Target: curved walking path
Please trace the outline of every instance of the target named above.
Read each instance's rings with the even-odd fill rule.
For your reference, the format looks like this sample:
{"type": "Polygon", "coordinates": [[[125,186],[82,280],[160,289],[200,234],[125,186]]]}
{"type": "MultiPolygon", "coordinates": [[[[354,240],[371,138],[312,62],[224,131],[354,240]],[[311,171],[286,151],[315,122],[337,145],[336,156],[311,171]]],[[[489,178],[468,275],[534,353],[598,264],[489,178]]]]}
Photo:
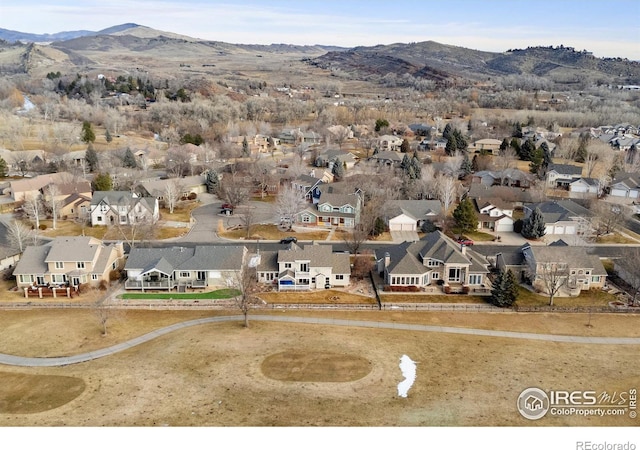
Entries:
{"type": "MultiPolygon", "coordinates": [[[[336,326],[359,327],[430,332],[473,335],[480,336],[535,340],[553,342],[583,344],[626,345],[640,345],[640,337],[598,337],[572,336],[505,331],[412,324],[318,318],[267,316],[263,315],[252,315],[249,320],[256,321],[283,322],[309,324],[319,324],[336,326]]],[[[28,367],[43,367],[62,366],[84,362],[110,355],[123,351],[177,330],[201,324],[240,321],[244,319],[240,314],[231,316],[222,316],[191,320],[167,326],[122,343],[98,350],[73,356],[40,358],[36,357],[23,357],[0,353],[0,364],[28,367]]]]}

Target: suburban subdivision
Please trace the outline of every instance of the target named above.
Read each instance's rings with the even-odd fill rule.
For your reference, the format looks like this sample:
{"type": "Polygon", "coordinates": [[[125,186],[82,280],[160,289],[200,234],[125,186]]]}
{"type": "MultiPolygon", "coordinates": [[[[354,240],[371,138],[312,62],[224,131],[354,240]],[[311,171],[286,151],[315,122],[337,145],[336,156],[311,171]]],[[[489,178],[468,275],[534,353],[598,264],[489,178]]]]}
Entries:
{"type": "Polygon", "coordinates": [[[0,29],[0,426],[254,427],[573,426],[637,427],[640,320],[640,63],[622,58],[601,58],[565,45],[529,47],[494,53],[432,42],[354,47],[232,44],[189,37],[131,23],[87,34],[31,36],[0,29]]]}

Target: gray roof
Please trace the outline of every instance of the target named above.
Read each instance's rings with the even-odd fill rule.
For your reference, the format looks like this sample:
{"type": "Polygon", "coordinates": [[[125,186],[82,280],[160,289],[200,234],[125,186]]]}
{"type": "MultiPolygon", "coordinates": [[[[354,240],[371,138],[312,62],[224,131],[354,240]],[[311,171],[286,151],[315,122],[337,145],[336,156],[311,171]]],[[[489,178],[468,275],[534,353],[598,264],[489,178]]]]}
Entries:
{"type": "Polygon", "coordinates": [[[592,268],[606,273],[602,264],[598,257],[593,255],[588,255],[584,247],[547,246],[529,246],[524,248],[523,252],[526,254],[532,254],[537,263],[545,262],[554,263],[566,263],[569,268],[581,267],[582,268],[592,268]]]}
{"type": "Polygon", "coordinates": [[[241,246],[198,246],[194,247],[150,248],[132,248],[125,266],[125,270],[141,270],[146,271],[155,268],[165,273],[171,273],[177,270],[239,270],[242,265],[245,247],[241,246]]]}
{"type": "Polygon", "coordinates": [[[82,261],[86,262],[93,261],[96,255],[100,250],[102,246],[101,242],[94,238],[85,236],[77,236],[73,237],[57,237],[49,244],[50,250],[44,261],[45,263],[58,261],[63,262],[75,262],[82,261]]]}
{"type": "Polygon", "coordinates": [[[439,231],[427,234],[422,240],[410,243],[406,242],[398,245],[382,248],[376,250],[376,259],[384,258],[386,253],[390,255],[389,273],[406,274],[424,274],[432,269],[422,263],[427,259],[434,259],[447,264],[469,264],[470,272],[479,273],[477,272],[487,273],[488,262],[485,257],[466,247],[464,255],[461,246],[439,231]]]}
{"type": "Polygon", "coordinates": [[[523,203],[534,201],[531,191],[517,187],[503,186],[487,186],[480,183],[472,183],[469,188],[468,195],[472,198],[500,198],[506,201],[520,202],[523,203]]]}
{"type": "Polygon", "coordinates": [[[331,246],[315,244],[317,245],[305,245],[301,248],[293,245],[290,250],[278,250],[278,263],[286,262],[305,261],[309,261],[311,266],[318,267],[332,267],[334,260],[331,246]]]}
{"type": "Polygon", "coordinates": [[[424,219],[429,216],[433,217],[441,213],[441,204],[439,200],[394,200],[387,203],[387,209],[389,217],[394,217],[401,214],[405,214],[416,220],[424,219]]]}
{"type": "Polygon", "coordinates": [[[560,174],[565,174],[576,175],[580,176],[582,173],[582,167],[569,164],[550,164],[547,171],[548,172],[554,171],[560,174]]]}
{"type": "Polygon", "coordinates": [[[381,151],[383,152],[379,152],[370,157],[373,159],[382,160],[388,160],[394,162],[401,162],[403,158],[400,153],[391,151],[381,151]]]}
{"type": "Polygon", "coordinates": [[[326,203],[336,207],[340,206],[349,205],[356,207],[359,197],[355,194],[335,194],[326,192],[328,193],[322,193],[318,205],[326,203]]]}
{"type": "Polygon", "coordinates": [[[13,275],[30,274],[45,274],[48,270],[48,266],[44,261],[50,249],[49,245],[45,245],[41,246],[32,246],[26,247],[13,272],[13,275]]]}
{"type": "Polygon", "coordinates": [[[0,259],[1,259],[19,254],[20,252],[12,246],[8,239],[9,233],[8,228],[6,223],[0,220],[0,259]]]}
{"type": "Polygon", "coordinates": [[[257,267],[257,271],[261,272],[266,271],[277,272],[278,270],[277,257],[278,259],[278,251],[261,251],[259,255],[260,257],[259,263],[257,267]]]}
{"type": "Polygon", "coordinates": [[[555,223],[559,221],[563,221],[572,220],[572,217],[591,217],[592,213],[589,210],[570,200],[556,200],[554,201],[548,201],[540,203],[534,203],[525,205],[526,208],[533,211],[536,207],[540,209],[546,224],[555,223]]]}

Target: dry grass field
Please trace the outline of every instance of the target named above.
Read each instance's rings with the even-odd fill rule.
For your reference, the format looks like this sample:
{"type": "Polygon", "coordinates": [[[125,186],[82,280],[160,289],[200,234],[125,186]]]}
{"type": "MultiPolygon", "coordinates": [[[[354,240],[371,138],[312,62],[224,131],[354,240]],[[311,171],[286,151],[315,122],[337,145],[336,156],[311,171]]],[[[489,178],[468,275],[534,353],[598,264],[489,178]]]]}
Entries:
{"type": "MultiPolygon", "coordinates": [[[[433,333],[252,321],[248,330],[238,322],[202,325],[181,330],[113,356],[80,364],[56,368],[21,368],[4,365],[0,371],[0,426],[459,426],[594,426],[633,426],[635,422],[627,418],[546,417],[534,423],[520,417],[515,406],[518,393],[530,386],[552,389],[624,390],[637,386],[638,363],[636,346],[593,346],[433,333]],[[404,353],[417,362],[417,376],[407,398],[397,396],[397,385],[403,378],[397,364],[404,353]]],[[[84,352],[110,345],[174,322],[212,315],[208,312],[129,311],[110,327],[109,336],[101,337],[97,322],[89,310],[5,311],[0,316],[0,352],[24,355],[55,356],[84,352]]],[[[346,312],[272,312],[279,315],[334,317],[567,334],[638,336],[637,317],[607,315],[595,316],[589,329],[584,315],[561,315],[346,312]]]]}
{"type": "MultiPolygon", "coordinates": [[[[263,224],[250,226],[249,239],[254,239],[277,240],[290,236],[294,236],[299,240],[325,240],[329,234],[329,231],[319,230],[314,230],[297,232],[293,230],[289,231],[282,231],[278,229],[276,225],[263,224]]],[[[247,234],[245,229],[237,229],[219,232],[218,234],[222,237],[230,239],[241,239],[245,238],[247,234]]]]}

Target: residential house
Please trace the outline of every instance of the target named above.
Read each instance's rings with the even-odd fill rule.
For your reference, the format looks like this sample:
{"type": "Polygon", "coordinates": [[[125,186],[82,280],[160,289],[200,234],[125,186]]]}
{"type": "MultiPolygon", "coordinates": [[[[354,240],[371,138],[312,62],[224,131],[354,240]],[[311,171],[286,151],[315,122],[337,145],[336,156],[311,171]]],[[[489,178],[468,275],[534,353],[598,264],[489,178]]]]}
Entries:
{"type": "Polygon", "coordinates": [[[478,153],[482,153],[495,154],[499,153],[500,148],[502,141],[498,139],[488,138],[484,139],[481,139],[474,142],[468,147],[468,152],[478,153]]]}
{"type": "Polygon", "coordinates": [[[92,195],[87,196],[81,194],[73,193],[62,200],[59,206],[59,215],[64,220],[68,219],[73,220],[87,221],[90,217],[89,212],[90,212],[92,195]]]}
{"type": "Polygon", "coordinates": [[[436,132],[436,128],[427,124],[423,123],[414,123],[407,126],[416,136],[430,136],[436,132]]]}
{"type": "Polygon", "coordinates": [[[370,159],[376,161],[380,164],[384,164],[390,166],[399,167],[403,159],[402,155],[397,152],[391,151],[380,151],[372,155],[370,159]]]}
{"type": "Polygon", "coordinates": [[[109,225],[132,225],[140,223],[155,223],[159,218],[159,204],[157,198],[145,197],[140,197],[136,194],[126,191],[96,191],[93,195],[90,206],[90,216],[92,226],[109,225]]]}
{"type": "Polygon", "coordinates": [[[607,273],[600,259],[595,255],[589,255],[584,247],[571,247],[564,245],[536,246],[525,245],[522,249],[528,277],[532,286],[541,292],[549,294],[548,287],[549,281],[557,286],[561,285],[570,296],[577,296],[583,290],[588,290],[592,288],[601,288],[605,285],[607,273]]]}
{"type": "Polygon", "coordinates": [[[299,128],[295,129],[285,130],[278,135],[278,139],[284,144],[295,145],[303,144],[304,143],[312,145],[314,144],[318,144],[322,142],[322,136],[316,132],[310,131],[303,131],[299,128]]]}
{"type": "Polygon", "coordinates": [[[522,207],[524,204],[539,201],[539,197],[536,192],[530,190],[514,187],[493,185],[495,186],[487,186],[480,183],[472,183],[469,188],[468,195],[469,198],[481,200],[493,199],[498,198],[513,204],[514,207],[522,207]]]}
{"type": "Polygon", "coordinates": [[[582,177],[582,168],[578,166],[567,164],[550,164],[548,167],[546,177],[548,186],[552,187],[569,188],[570,183],[582,177]]]}
{"type": "Polygon", "coordinates": [[[476,209],[476,213],[478,218],[478,229],[482,231],[488,231],[497,233],[502,232],[513,232],[513,226],[514,222],[513,215],[513,206],[508,202],[495,198],[490,200],[486,199],[485,200],[473,199],[473,203],[476,209]]]}
{"type": "Polygon", "coordinates": [[[294,189],[304,195],[305,198],[315,204],[317,203],[320,197],[320,193],[319,186],[324,183],[323,180],[312,175],[305,175],[303,174],[292,180],[291,184],[294,189]]]}
{"type": "Polygon", "coordinates": [[[442,284],[444,292],[488,293],[490,289],[490,283],[487,277],[489,264],[485,257],[465,246],[455,242],[440,231],[427,234],[423,240],[415,242],[406,242],[396,245],[377,249],[375,253],[377,270],[383,278],[384,284],[392,290],[396,287],[414,286],[419,289],[423,289],[429,286],[442,284]]]}
{"type": "Polygon", "coordinates": [[[395,200],[389,202],[385,205],[386,221],[390,231],[421,231],[423,225],[426,221],[435,222],[442,211],[440,200],[395,200]]]}
{"type": "Polygon", "coordinates": [[[535,179],[533,175],[514,168],[511,168],[500,171],[494,171],[484,170],[475,172],[472,176],[471,183],[480,183],[487,186],[501,185],[528,188],[535,183],[535,179]]]}
{"type": "Polygon", "coordinates": [[[640,174],[634,173],[635,174],[619,173],[611,183],[609,195],[612,197],[622,198],[635,200],[640,199],[640,174]]]}
{"type": "Polygon", "coordinates": [[[319,154],[315,162],[316,167],[326,167],[331,171],[333,168],[334,164],[341,164],[348,170],[353,168],[357,162],[357,158],[351,153],[346,151],[335,149],[329,149],[319,154]]]}
{"type": "Polygon", "coordinates": [[[187,177],[163,179],[147,180],[136,186],[136,192],[140,194],[141,197],[154,197],[159,201],[163,201],[166,194],[167,185],[170,183],[177,183],[183,197],[188,197],[191,193],[198,195],[207,191],[205,182],[207,178],[203,175],[196,175],[187,177]]]}
{"type": "Polygon", "coordinates": [[[247,258],[247,249],[243,246],[225,246],[200,245],[193,247],[147,248],[132,247],[124,268],[127,276],[125,283],[125,288],[135,290],[183,290],[187,288],[204,288],[212,286],[228,286],[234,284],[234,279],[241,270],[247,258]]]}
{"type": "Polygon", "coordinates": [[[43,165],[47,158],[47,153],[43,150],[32,150],[14,151],[0,148],[0,158],[4,159],[7,165],[7,175],[18,175],[22,176],[25,172],[29,172],[32,168],[43,165]]]}
{"type": "Polygon", "coordinates": [[[401,146],[403,142],[403,138],[398,136],[392,135],[383,135],[378,138],[377,143],[377,147],[380,152],[391,151],[400,151],[401,146]]]}
{"type": "Polygon", "coordinates": [[[569,183],[569,190],[573,195],[584,196],[598,196],[602,192],[600,180],[593,178],[582,177],[573,181],[569,183]]]}
{"type": "Polygon", "coordinates": [[[111,244],[107,245],[98,239],[84,236],[58,237],[51,241],[39,246],[30,246],[25,249],[13,272],[19,288],[35,286],[63,285],[76,286],[87,284],[96,287],[102,282],[108,282],[111,271],[120,269],[124,260],[124,249],[122,243],[111,244]]]}
{"type": "Polygon", "coordinates": [[[345,287],[349,285],[350,279],[350,256],[345,253],[333,253],[331,245],[307,245],[300,247],[295,244],[291,244],[289,249],[275,252],[260,252],[257,268],[258,282],[276,284],[279,291],[292,291],[320,289],[328,289],[334,287],[345,287]]]}
{"type": "Polygon", "coordinates": [[[316,208],[307,208],[296,215],[296,221],[297,225],[312,226],[353,228],[359,222],[359,218],[361,206],[361,194],[357,193],[347,194],[337,194],[320,191],[320,195],[316,208]]]}
{"type": "Polygon", "coordinates": [[[545,223],[545,234],[550,235],[554,234],[581,235],[589,234],[591,231],[590,219],[593,215],[590,211],[571,200],[559,200],[528,204],[524,205],[525,220],[529,216],[536,207],[540,209],[545,223]]]}
{"type": "MultiPolygon", "coordinates": [[[[71,173],[65,172],[60,172],[36,176],[32,178],[24,178],[16,180],[12,180],[10,183],[10,194],[13,200],[17,202],[25,200],[25,197],[29,195],[38,195],[42,193],[43,188],[51,184],[59,185],[73,183],[74,177],[71,173]]],[[[86,189],[80,188],[81,193],[86,193],[86,189]]],[[[81,181],[86,183],[86,179],[81,181]]]]}

